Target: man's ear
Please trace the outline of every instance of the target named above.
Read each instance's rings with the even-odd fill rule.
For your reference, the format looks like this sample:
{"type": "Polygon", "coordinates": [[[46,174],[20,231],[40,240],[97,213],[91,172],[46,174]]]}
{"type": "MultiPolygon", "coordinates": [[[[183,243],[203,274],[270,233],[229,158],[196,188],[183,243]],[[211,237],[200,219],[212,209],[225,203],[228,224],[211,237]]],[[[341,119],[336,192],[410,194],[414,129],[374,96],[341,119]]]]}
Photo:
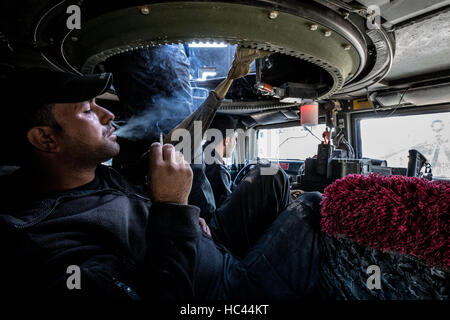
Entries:
{"type": "Polygon", "coordinates": [[[44,152],[48,152],[52,153],[60,151],[60,146],[57,142],[55,138],[54,129],[48,126],[41,126],[37,127],[32,127],[27,133],[27,138],[30,143],[37,149],[44,152]]]}

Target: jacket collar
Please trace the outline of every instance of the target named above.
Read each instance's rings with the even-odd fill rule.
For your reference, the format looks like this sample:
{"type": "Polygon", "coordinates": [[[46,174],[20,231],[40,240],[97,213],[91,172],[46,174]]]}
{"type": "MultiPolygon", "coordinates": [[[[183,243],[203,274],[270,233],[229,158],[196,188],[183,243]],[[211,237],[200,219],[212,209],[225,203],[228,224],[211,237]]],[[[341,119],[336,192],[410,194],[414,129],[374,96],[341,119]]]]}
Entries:
{"type": "Polygon", "coordinates": [[[101,179],[105,179],[109,187],[96,190],[70,190],[45,197],[37,200],[33,200],[30,192],[24,191],[24,188],[27,184],[27,173],[25,169],[20,169],[11,175],[0,180],[0,189],[5,198],[1,200],[0,216],[0,220],[9,224],[17,228],[25,228],[36,224],[48,217],[53,211],[63,200],[74,199],[95,194],[108,193],[115,193],[133,197],[138,197],[142,200],[151,202],[147,197],[138,191],[136,187],[131,184],[125,179],[113,168],[101,165],[97,169],[96,173],[101,179]]]}
{"type": "Polygon", "coordinates": [[[217,152],[214,152],[214,159],[215,163],[223,165],[225,164],[224,160],[221,155],[217,152]]]}

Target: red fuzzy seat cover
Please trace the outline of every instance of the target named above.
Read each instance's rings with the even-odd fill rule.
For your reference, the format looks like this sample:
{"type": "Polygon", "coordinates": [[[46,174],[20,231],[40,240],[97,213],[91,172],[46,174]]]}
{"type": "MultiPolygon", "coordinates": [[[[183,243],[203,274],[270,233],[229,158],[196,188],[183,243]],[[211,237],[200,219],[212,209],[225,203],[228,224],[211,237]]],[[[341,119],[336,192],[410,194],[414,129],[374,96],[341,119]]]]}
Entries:
{"type": "Polygon", "coordinates": [[[449,220],[450,212],[450,183],[444,182],[432,182],[414,177],[392,176],[388,177],[374,174],[368,176],[360,175],[351,175],[336,181],[325,189],[323,196],[321,225],[324,232],[333,237],[345,236],[363,245],[378,249],[412,255],[426,261],[432,266],[440,266],[446,269],[450,266],[449,234],[450,228],[449,220]]]}

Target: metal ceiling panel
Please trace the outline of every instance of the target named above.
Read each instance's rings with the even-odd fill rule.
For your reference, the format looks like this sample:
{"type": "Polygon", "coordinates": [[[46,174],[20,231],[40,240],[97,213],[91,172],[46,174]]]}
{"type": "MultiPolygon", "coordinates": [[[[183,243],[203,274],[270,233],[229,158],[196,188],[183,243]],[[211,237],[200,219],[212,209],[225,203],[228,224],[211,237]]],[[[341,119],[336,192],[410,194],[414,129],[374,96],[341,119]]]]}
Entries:
{"type": "Polygon", "coordinates": [[[394,25],[413,18],[427,13],[443,7],[449,5],[450,5],[450,0],[398,0],[394,1],[384,0],[359,0],[358,2],[366,6],[372,5],[376,5],[380,7],[380,12],[382,17],[388,21],[389,23],[394,25]]]}
{"type": "Polygon", "coordinates": [[[385,80],[390,81],[423,74],[428,74],[439,71],[446,70],[450,70],[450,11],[447,10],[426,20],[396,30],[396,51],[392,68],[385,80]]]}

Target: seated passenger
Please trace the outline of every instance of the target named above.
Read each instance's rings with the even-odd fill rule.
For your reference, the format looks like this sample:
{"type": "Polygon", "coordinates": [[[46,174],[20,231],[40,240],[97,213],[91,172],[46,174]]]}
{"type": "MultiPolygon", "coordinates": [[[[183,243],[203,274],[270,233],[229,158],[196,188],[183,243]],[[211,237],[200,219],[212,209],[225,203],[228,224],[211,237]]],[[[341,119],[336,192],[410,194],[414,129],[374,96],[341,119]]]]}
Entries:
{"type": "Polygon", "coordinates": [[[280,169],[275,175],[262,175],[257,169],[241,182],[232,195],[215,213],[211,220],[211,238],[199,225],[199,208],[187,204],[192,182],[192,169],[172,145],[151,144],[148,194],[143,194],[113,169],[101,163],[117,155],[120,151],[112,124],[115,114],[96,104],[95,97],[105,92],[111,82],[111,74],[80,76],[40,69],[16,73],[10,81],[11,87],[8,93],[16,103],[8,109],[14,113],[7,119],[18,124],[7,138],[22,137],[30,156],[22,168],[0,181],[0,249],[3,255],[0,269],[1,296],[17,299],[74,296],[83,298],[136,299],[195,299],[199,300],[244,299],[295,299],[307,297],[315,290],[318,280],[319,194],[305,194],[290,205],[288,178],[280,169]]]}
{"type": "Polygon", "coordinates": [[[209,128],[211,129],[215,129],[220,131],[222,139],[210,142],[214,147],[213,154],[212,154],[214,162],[206,165],[205,173],[211,185],[214,195],[215,202],[217,208],[230,196],[235,187],[232,181],[230,172],[226,166],[223,158],[228,158],[232,156],[236,144],[237,134],[234,130],[236,129],[236,121],[230,116],[217,114],[209,128]]]}

